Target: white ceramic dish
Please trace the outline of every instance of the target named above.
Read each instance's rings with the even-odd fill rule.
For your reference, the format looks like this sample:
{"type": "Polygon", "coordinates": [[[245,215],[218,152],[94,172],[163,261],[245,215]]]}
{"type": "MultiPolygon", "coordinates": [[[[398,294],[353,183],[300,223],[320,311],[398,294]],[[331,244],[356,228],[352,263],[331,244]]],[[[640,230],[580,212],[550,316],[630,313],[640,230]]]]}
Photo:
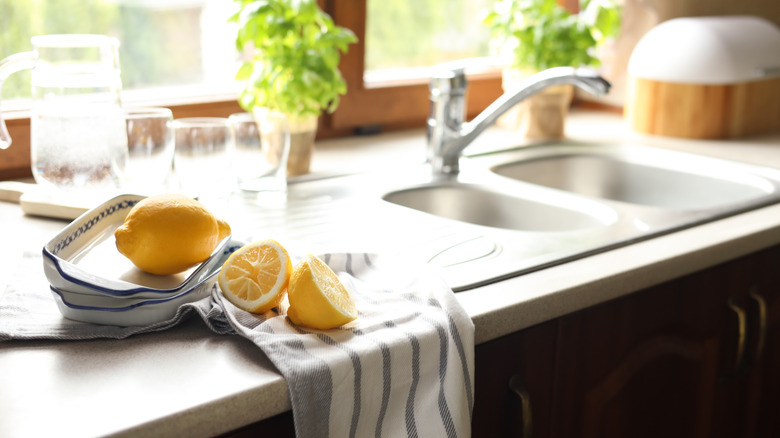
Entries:
{"type": "Polygon", "coordinates": [[[123,222],[132,207],[145,197],[138,195],[120,195],[84,213],[68,225],[43,248],[44,272],[51,285],[57,290],[79,294],[131,298],[162,298],[176,296],[193,285],[202,282],[209,275],[231,237],[221,241],[208,260],[180,274],[167,276],[158,276],[145,273],[134,266],[130,261],[116,250],[114,232],[123,222]]]}
{"type": "Polygon", "coordinates": [[[223,263],[234,251],[243,246],[243,242],[231,240],[220,255],[202,280],[190,286],[176,295],[168,297],[151,299],[88,295],[60,290],[53,286],[51,288],[54,299],[60,311],[66,318],[79,321],[106,325],[125,326],[144,326],[169,320],[174,317],[179,307],[183,304],[193,302],[209,296],[217,281],[217,277],[223,263]]]}
{"type": "Polygon", "coordinates": [[[202,284],[211,281],[215,279],[214,275],[220,271],[222,265],[234,251],[245,244],[231,239],[228,244],[224,246],[223,250],[209,261],[207,265],[201,270],[202,274],[197,282],[190,283],[178,293],[174,295],[151,298],[137,297],[123,297],[99,294],[86,294],[60,289],[52,286],[53,291],[59,294],[64,303],[68,305],[90,308],[123,308],[151,301],[158,302],[162,300],[174,298],[186,293],[190,293],[202,284]]]}
{"type": "MultiPolygon", "coordinates": [[[[59,310],[65,318],[78,321],[105,325],[124,326],[145,326],[156,323],[166,321],[174,317],[180,305],[202,299],[209,295],[216,280],[216,275],[212,280],[201,283],[196,287],[189,291],[173,297],[160,299],[149,299],[124,307],[96,307],[76,305],[64,301],[61,291],[51,287],[52,293],[59,310]]],[[[118,302],[122,299],[114,299],[118,302]]]]}

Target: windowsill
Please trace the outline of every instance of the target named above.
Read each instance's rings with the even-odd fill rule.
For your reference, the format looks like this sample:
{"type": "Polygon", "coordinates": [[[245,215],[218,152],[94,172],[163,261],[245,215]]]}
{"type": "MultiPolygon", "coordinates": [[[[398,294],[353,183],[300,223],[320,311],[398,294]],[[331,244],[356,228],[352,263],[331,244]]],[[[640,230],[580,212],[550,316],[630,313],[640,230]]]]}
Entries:
{"type": "Polygon", "coordinates": [[[484,57],[459,60],[433,66],[410,68],[388,69],[373,71],[366,71],[363,77],[363,86],[367,89],[372,89],[414,85],[428,85],[430,81],[431,71],[437,68],[463,68],[469,81],[501,78],[500,59],[493,57],[484,57]]]}
{"type": "MultiPolygon", "coordinates": [[[[339,130],[329,128],[326,121],[321,121],[318,131],[317,146],[315,157],[319,156],[318,151],[327,149],[337,151],[329,155],[339,157],[334,162],[349,163],[349,168],[362,169],[377,158],[367,158],[368,162],[360,163],[356,157],[362,157],[364,151],[369,152],[373,150],[382,149],[384,144],[393,143],[392,151],[376,163],[394,162],[401,156],[412,156],[402,152],[415,150],[414,154],[422,161],[425,156],[425,138],[424,123],[402,126],[383,126],[379,136],[366,136],[354,135],[353,129],[339,130]],[[408,138],[411,132],[416,133],[415,139],[408,138]],[[359,148],[361,153],[356,153],[359,148]]],[[[14,142],[7,150],[0,150],[0,180],[6,180],[30,177],[29,110],[24,109],[2,112],[14,142]]],[[[175,118],[190,117],[226,117],[232,113],[245,111],[238,105],[235,95],[213,96],[212,102],[199,98],[197,102],[188,103],[186,99],[160,101],[160,106],[166,106],[173,110],[175,118]]],[[[590,102],[579,102],[578,107],[588,111],[593,111],[616,114],[621,109],[590,102]]],[[[321,171],[316,157],[312,168],[315,173],[321,171]]],[[[329,166],[321,170],[331,174],[329,166]]],[[[143,105],[149,106],[151,101],[144,101],[143,105]]]]}
{"type": "MultiPolygon", "coordinates": [[[[123,106],[130,107],[168,107],[173,109],[178,107],[198,105],[223,104],[230,102],[236,102],[242,86],[238,83],[227,86],[219,86],[199,85],[149,88],[138,90],[122,90],[121,97],[123,106]]],[[[32,99],[12,99],[3,102],[3,117],[7,120],[14,120],[29,118],[32,105],[32,99]]]]}

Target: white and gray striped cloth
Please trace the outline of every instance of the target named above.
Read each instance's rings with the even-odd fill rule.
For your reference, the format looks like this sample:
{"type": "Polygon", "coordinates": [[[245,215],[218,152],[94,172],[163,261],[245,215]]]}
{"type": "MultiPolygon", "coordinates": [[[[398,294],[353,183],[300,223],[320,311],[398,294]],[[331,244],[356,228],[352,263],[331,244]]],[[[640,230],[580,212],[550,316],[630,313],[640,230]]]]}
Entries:
{"type": "Polygon", "coordinates": [[[0,297],[0,340],[19,339],[63,339],[122,338],[139,333],[164,330],[196,312],[213,331],[224,334],[237,333],[258,345],[284,376],[288,384],[297,437],[334,437],[470,437],[474,382],[474,328],[471,320],[444,282],[430,271],[394,266],[373,255],[353,254],[329,254],[322,257],[339,275],[355,298],[359,312],[359,319],[340,328],[326,331],[308,330],[295,326],[284,316],[285,306],[277,313],[254,315],[238,309],[222,297],[218,287],[214,287],[211,297],[182,306],[172,320],[146,327],[123,327],[101,326],[70,321],[59,316],[47,287],[30,288],[29,275],[24,283],[12,283],[0,297]]]}

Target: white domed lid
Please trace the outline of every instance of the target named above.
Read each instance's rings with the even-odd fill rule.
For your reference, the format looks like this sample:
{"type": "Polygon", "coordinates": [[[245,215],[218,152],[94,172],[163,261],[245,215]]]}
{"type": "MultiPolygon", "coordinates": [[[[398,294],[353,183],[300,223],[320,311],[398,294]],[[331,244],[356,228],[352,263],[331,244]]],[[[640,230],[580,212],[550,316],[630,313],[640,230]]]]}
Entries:
{"type": "Polygon", "coordinates": [[[628,64],[628,74],[634,77],[666,82],[701,84],[728,84],[756,80],[780,75],[780,28],[766,19],[750,16],[725,16],[721,17],[691,17],[671,19],[656,26],[640,39],[633,51],[628,64]]]}

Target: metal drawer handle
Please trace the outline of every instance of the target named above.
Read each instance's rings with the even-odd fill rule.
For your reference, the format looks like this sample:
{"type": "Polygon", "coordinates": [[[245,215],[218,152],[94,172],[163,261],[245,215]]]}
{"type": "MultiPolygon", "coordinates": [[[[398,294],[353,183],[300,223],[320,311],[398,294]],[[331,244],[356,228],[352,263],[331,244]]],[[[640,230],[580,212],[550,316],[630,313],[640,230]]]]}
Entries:
{"type": "Polygon", "coordinates": [[[510,390],[516,395],[520,402],[520,407],[521,411],[520,413],[522,421],[521,428],[523,438],[530,438],[532,433],[532,411],[530,395],[529,394],[522,383],[522,379],[517,374],[510,377],[508,385],[510,390]]]}
{"type": "Polygon", "coordinates": [[[736,313],[738,322],[738,336],[737,351],[735,372],[740,369],[743,359],[745,347],[746,335],[746,312],[741,308],[735,304],[733,297],[730,297],[727,305],[736,313]]]}
{"type": "Polygon", "coordinates": [[[765,344],[767,327],[767,311],[765,299],[753,288],[748,295],[756,302],[758,306],[759,328],[759,335],[757,343],[755,361],[758,362],[762,356],[765,344]]]}

